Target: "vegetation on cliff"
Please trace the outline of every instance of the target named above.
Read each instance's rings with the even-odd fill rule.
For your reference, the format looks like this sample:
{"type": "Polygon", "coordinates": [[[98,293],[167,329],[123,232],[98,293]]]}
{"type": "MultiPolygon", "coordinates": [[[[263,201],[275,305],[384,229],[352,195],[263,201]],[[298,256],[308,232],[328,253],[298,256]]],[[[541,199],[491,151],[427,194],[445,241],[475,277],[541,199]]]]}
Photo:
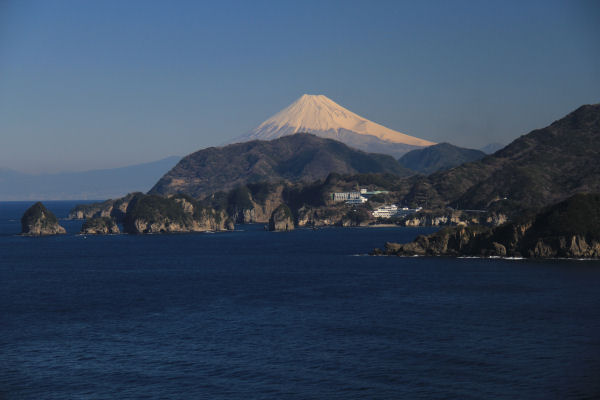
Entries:
{"type": "Polygon", "coordinates": [[[224,211],[218,211],[205,205],[189,196],[181,194],[170,197],[164,197],[156,195],[149,195],[137,194],[130,200],[124,220],[124,228],[127,233],[165,233],[214,231],[231,229],[232,225],[224,211]]]}

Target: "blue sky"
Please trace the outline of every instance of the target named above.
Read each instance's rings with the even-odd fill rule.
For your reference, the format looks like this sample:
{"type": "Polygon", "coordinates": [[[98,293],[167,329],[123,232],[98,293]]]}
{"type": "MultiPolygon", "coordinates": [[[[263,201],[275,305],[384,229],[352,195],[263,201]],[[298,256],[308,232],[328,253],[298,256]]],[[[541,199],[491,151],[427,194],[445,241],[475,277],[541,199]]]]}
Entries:
{"type": "Polygon", "coordinates": [[[323,94],[360,115],[404,133],[434,141],[447,141],[461,146],[479,147],[491,142],[509,142],[518,136],[546,125],[583,104],[600,102],[600,4],[596,1],[337,1],[34,1],[0,1],[0,167],[32,172],[92,169],[128,165],[191,152],[209,146],[218,145],[249,130],[305,93],[323,94]]]}

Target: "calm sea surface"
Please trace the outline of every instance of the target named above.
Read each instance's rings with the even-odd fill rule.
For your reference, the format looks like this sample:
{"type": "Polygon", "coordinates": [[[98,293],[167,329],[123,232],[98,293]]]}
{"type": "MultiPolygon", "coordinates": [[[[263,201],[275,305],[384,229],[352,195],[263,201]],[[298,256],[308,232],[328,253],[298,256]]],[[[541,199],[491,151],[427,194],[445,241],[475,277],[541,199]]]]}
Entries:
{"type": "MultiPolygon", "coordinates": [[[[41,238],[18,237],[21,213],[32,203],[0,203],[0,399],[535,399],[591,399],[600,397],[600,262],[569,261],[540,262],[468,259],[375,257],[359,256],[388,240],[407,241],[428,229],[395,228],[298,230],[290,233],[268,233],[259,225],[239,226],[236,232],[209,234],[87,237],[76,235],[82,222],[60,221],[70,232],[65,236],[41,238]]],[[[63,219],[74,202],[46,202],[47,206],[63,219]]]]}

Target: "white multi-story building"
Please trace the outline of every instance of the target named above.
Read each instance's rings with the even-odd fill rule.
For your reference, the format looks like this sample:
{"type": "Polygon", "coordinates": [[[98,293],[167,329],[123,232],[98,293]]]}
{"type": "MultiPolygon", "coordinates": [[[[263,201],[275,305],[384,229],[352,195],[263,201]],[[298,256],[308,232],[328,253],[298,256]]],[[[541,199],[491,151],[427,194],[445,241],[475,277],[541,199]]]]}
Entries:
{"type": "Polygon", "coordinates": [[[355,200],[365,197],[361,196],[361,192],[355,191],[352,192],[341,192],[333,193],[332,195],[332,199],[336,202],[355,200]]]}
{"type": "Polygon", "coordinates": [[[397,206],[393,204],[386,206],[382,206],[376,209],[372,212],[373,217],[378,218],[385,218],[383,219],[391,218],[398,215],[399,214],[399,210],[397,206]]]}
{"type": "Polygon", "coordinates": [[[411,209],[407,207],[399,208],[397,205],[394,204],[382,206],[372,211],[373,217],[386,219],[394,217],[402,216],[414,213],[419,211],[423,208],[420,207],[415,209],[411,209]]]}

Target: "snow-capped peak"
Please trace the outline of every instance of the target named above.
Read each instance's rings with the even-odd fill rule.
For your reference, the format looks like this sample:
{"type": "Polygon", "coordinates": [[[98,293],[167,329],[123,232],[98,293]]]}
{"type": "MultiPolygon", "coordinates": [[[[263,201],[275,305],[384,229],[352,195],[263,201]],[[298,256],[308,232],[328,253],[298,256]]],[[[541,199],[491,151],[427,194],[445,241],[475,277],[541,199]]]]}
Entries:
{"type": "Polygon", "coordinates": [[[313,95],[305,94],[289,106],[271,117],[243,137],[244,140],[258,139],[263,140],[269,140],[300,132],[314,133],[318,135],[320,133],[337,134],[348,131],[361,135],[368,135],[373,136],[383,141],[421,147],[433,145],[435,143],[398,132],[366,119],[352,112],[336,103],[324,95],[313,95]]]}

